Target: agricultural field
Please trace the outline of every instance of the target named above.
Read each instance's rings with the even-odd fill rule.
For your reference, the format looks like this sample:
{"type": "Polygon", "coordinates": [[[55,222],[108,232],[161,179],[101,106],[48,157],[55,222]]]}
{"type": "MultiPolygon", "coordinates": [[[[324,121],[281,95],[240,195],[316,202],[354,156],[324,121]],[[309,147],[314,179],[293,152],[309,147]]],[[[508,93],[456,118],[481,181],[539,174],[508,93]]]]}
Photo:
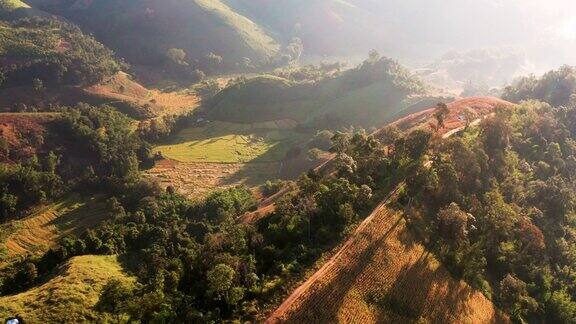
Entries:
{"type": "Polygon", "coordinates": [[[93,322],[108,322],[112,320],[94,310],[94,306],[97,302],[103,285],[110,279],[118,279],[128,283],[136,280],[125,273],[116,256],[100,256],[86,255],[72,258],[56,270],[49,280],[24,292],[14,295],[0,297],[0,318],[4,319],[19,314],[26,317],[26,321],[32,323],[52,323],[65,322],[70,323],[93,322]]]}
{"type": "Polygon", "coordinates": [[[179,192],[191,198],[198,198],[206,196],[207,194],[217,188],[222,189],[240,185],[244,185],[251,187],[259,185],[268,180],[278,179],[279,175],[280,162],[244,163],[183,163],[171,160],[163,160],[156,163],[155,167],[145,172],[146,176],[157,181],[163,187],[172,186],[179,192]]]}
{"type": "Polygon", "coordinates": [[[287,128],[284,121],[253,124],[245,124],[221,122],[210,122],[203,126],[187,128],[179,132],[169,143],[157,146],[153,151],[161,153],[166,158],[181,162],[189,163],[194,162],[230,163],[265,162],[277,162],[282,160],[293,146],[304,139],[303,135],[287,128]]]}
{"type": "Polygon", "coordinates": [[[0,232],[7,232],[12,234],[0,236],[0,261],[2,261],[2,256],[8,260],[11,258],[29,253],[35,254],[40,253],[57,244],[58,240],[67,235],[73,234],[78,235],[88,228],[92,228],[99,224],[106,216],[106,205],[100,198],[96,197],[85,199],[78,197],[71,197],[47,206],[25,218],[7,223],[2,225],[3,228],[10,228],[11,230],[4,231],[0,227],[0,232]]]}
{"type": "Polygon", "coordinates": [[[455,280],[433,255],[429,253],[409,231],[401,211],[394,210],[389,203],[376,209],[367,225],[359,227],[359,229],[337,255],[303,285],[279,308],[268,319],[269,323],[287,322],[292,323],[318,322],[327,323],[405,323],[409,322],[436,323],[475,323],[504,322],[508,321],[483,294],[473,289],[463,281],[455,280]]]}

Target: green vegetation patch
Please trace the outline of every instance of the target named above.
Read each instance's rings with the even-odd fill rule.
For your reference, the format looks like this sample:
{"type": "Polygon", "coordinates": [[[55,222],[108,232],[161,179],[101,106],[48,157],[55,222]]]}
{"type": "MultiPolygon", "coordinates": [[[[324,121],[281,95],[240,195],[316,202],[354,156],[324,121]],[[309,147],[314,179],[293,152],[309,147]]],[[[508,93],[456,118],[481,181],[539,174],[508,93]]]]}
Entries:
{"type": "Polygon", "coordinates": [[[59,84],[66,85],[84,85],[97,83],[104,78],[114,74],[124,67],[123,63],[116,60],[114,53],[90,36],[83,34],[81,30],[73,25],[55,19],[41,18],[36,17],[17,20],[13,22],[0,22],[0,87],[23,86],[33,86],[36,91],[44,90],[44,83],[49,81],[51,85],[59,84]]]}
{"type": "Polygon", "coordinates": [[[21,8],[30,8],[30,6],[23,2],[19,0],[0,0],[0,11],[3,10],[10,11],[21,8]]]}
{"type": "Polygon", "coordinates": [[[219,122],[213,122],[201,127],[187,128],[179,132],[175,137],[172,143],[159,146],[155,148],[155,152],[161,152],[163,156],[181,162],[223,162],[227,163],[250,162],[272,162],[282,160],[294,145],[303,140],[304,136],[293,131],[277,129],[259,129],[250,124],[246,124],[219,122]]]}
{"type": "Polygon", "coordinates": [[[135,280],[128,276],[123,270],[116,256],[100,256],[86,255],[73,258],[60,267],[48,281],[19,294],[8,296],[0,297],[0,318],[5,318],[19,314],[25,318],[29,323],[82,322],[102,322],[104,315],[94,310],[94,306],[97,302],[102,288],[109,279],[117,279],[130,284],[135,280]]]}

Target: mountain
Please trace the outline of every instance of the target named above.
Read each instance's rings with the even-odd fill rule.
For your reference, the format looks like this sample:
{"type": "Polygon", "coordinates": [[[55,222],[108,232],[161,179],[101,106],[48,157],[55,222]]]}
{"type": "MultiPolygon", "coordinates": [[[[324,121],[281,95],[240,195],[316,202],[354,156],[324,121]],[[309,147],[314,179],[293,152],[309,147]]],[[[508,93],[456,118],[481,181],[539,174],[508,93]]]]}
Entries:
{"type": "Polygon", "coordinates": [[[421,82],[395,61],[386,58],[368,60],[355,68],[343,72],[314,82],[301,82],[278,76],[262,76],[241,80],[222,91],[206,104],[205,110],[210,118],[231,122],[248,123],[290,119],[304,125],[328,128],[353,125],[367,127],[378,127],[394,119],[399,114],[425,108],[434,104],[421,82]]]}
{"type": "Polygon", "coordinates": [[[167,50],[174,48],[181,49],[185,51],[184,64],[205,64],[206,56],[212,53],[222,58],[222,64],[230,69],[247,58],[256,63],[266,62],[278,53],[280,46],[264,29],[249,19],[236,12],[220,0],[202,0],[186,1],[178,0],[156,1],[140,1],[136,0],[122,1],[107,0],[101,1],[91,1],[69,0],[65,1],[43,0],[31,0],[32,5],[48,12],[62,16],[74,22],[93,34],[100,40],[134,65],[160,65],[167,60],[167,50]]]}

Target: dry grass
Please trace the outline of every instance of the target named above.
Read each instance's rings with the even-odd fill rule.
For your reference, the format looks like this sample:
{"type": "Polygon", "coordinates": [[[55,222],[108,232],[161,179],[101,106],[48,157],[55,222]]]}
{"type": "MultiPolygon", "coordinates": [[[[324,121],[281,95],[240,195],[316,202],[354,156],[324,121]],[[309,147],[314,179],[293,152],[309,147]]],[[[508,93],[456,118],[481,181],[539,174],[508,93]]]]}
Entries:
{"type": "Polygon", "coordinates": [[[412,322],[433,323],[488,323],[508,321],[483,294],[473,289],[463,281],[455,280],[447,271],[413,236],[407,228],[401,212],[393,210],[388,206],[377,212],[370,223],[355,235],[323,273],[323,275],[308,283],[307,288],[287,305],[284,305],[269,318],[269,322],[312,323],[408,323],[412,322]]]}
{"type": "Polygon", "coordinates": [[[106,215],[106,204],[97,198],[82,200],[76,197],[72,197],[51,205],[47,206],[27,217],[21,220],[13,221],[17,230],[6,238],[5,244],[0,243],[7,250],[9,258],[29,253],[40,253],[57,244],[58,240],[63,237],[70,234],[79,235],[87,229],[95,226],[101,222],[106,215]]]}
{"type": "Polygon", "coordinates": [[[303,139],[303,135],[289,130],[290,124],[285,121],[272,121],[263,123],[245,124],[221,122],[215,121],[200,127],[192,127],[181,130],[168,144],[158,146],[153,150],[161,152],[163,156],[181,162],[208,162],[243,163],[252,161],[263,162],[272,162],[281,161],[292,146],[303,139]]]}
{"type": "Polygon", "coordinates": [[[176,114],[182,114],[198,107],[200,103],[200,99],[196,96],[185,91],[175,92],[166,92],[155,89],[149,90],[132,80],[127,74],[121,72],[96,85],[89,87],[84,90],[89,94],[113,100],[130,102],[141,106],[148,105],[153,113],[157,116],[176,114]]]}
{"type": "Polygon", "coordinates": [[[107,316],[97,312],[93,309],[98,300],[102,286],[110,279],[115,278],[128,282],[135,282],[134,278],[127,276],[120,265],[116,256],[95,256],[88,255],[71,258],[65,265],[61,266],[47,282],[16,295],[0,297],[0,318],[4,319],[19,314],[29,323],[65,323],[109,322],[107,316]]]}
{"type": "MultiPolygon", "coordinates": [[[[470,97],[457,100],[448,104],[450,112],[445,121],[445,127],[438,133],[443,134],[452,130],[465,126],[466,122],[463,117],[463,113],[465,109],[470,109],[475,115],[475,117],[485,116],[494,112],[497,107],[501,107],[512,106],[513,104],[498,98],[492,97],[470,97]]],[[[436,109],[435,106],[431,108],[405,117],[391,124],[396,126],[402,130],[409,131],[420,127],[429,128],[435,123],[433,115],[436,109]]]]}
{"type": "Polygon", "coordinates": [[[157,163],[154,168],[146,172],[147,176],[158,181],[164,187],[171,185],[181,193],[191,198],[205,197],[208,193],[216,189],[221,189],[242,184],[252,187],[264,183],[265,181],[278,178],[279,163],[275,162],[249,163],[184,163],[168,160],[162,160],[157,163]]]}

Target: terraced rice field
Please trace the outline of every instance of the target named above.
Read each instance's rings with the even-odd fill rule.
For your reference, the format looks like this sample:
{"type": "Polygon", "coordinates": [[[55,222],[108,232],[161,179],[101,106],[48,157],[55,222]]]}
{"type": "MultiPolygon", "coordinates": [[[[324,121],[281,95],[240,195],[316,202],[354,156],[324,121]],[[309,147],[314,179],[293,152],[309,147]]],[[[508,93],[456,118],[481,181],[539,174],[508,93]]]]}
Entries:
{"type": "Polygon", "coordinates": [[[155,152],[159,152],[166,158],[181,162],[243,163],[252,162],[277,162],[282,160],[293,145],[302,140],[302,135],[289,129],[294,126],[293,122],[283,120],[263,123],[247,124],[220,122],[212,122],[200,127],[193,127],[182,130],[169,143],[155,147],[155,152]]]}
{"type": "Polygon", "coordinates": [[[48,206],[37,212],[21,220],[13,221],[12,227],[16,229],[12,234],[5,238],[5,242],[0,242],[0,248],[4,248],[7,252],[9,258],[28,253],[39,253],[46,250],[56,244],[59,239],[67,235],[73,234],[78,235],[87,229],[95,226],[103,220],[106,216],[106,204],[97,198],[94,198],[82,200],[72,197],[48,206]]]}
{"type": "Polygon", "coordinates": [[[251,187],[264,183],[265,181],[278,178],[280,163],[276,162],[248,163],[182,163],[170,160],[162,160],[157,163],[155,167],[145,173],[147,176],[158,181],[163,187],[172,186],[179,192],[191,198],[198,198],[203,197],[216,188],[221,189],[242,184],[251,187]]]}
{"type": "Polygon", "coordinates": [[[321,269],[293,293],[268,319],[267,323],[469,323],[499,323],[508,321],[483,294],[473,289],[463,281],[455,280],[441,264],[415,239],[407,228],[401,212],[393,209],[387,204],[376,209],[368,223],[360,228],[336,255],[321,269]]]}

